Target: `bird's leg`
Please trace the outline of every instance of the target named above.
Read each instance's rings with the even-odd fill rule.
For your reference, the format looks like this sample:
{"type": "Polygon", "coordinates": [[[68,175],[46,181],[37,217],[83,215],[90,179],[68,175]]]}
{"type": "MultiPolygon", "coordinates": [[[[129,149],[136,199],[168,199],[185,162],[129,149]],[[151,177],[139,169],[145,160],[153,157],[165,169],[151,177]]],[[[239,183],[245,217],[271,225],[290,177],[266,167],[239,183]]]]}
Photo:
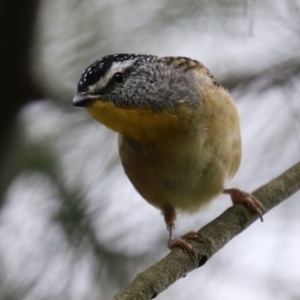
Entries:
{"type": "Polygon", "coordinates": [[[193,238],[197,238],[202,236],[198,233],[193,231],[191,231],[180,237],[176,239],[173,238],[173,231],[175,227],[174,222],[175,224],[176,217],[176,213],[173,207],[166,207],[163,211],[163,213],[167,227],[167,229],[169,232],[169,238],[167,244],[168,248],[171,250],[175,247],[179,247],[188,251],[194,253],[194,252],[191,245],[187,243],[186,239],[193,238]]]}
{"type": "Polygon", "coordinates": [[[233,204],[242,203],[247,205],[248,206],[260,217],[261,221],[263,221],[262,212],[264,209],[263,205],[262,204],[257,198],[250,194],[235,188],[230,188],[232,189],[224,189],[223,193],[228,194],[230,195],[232,200],[233,204]]]}

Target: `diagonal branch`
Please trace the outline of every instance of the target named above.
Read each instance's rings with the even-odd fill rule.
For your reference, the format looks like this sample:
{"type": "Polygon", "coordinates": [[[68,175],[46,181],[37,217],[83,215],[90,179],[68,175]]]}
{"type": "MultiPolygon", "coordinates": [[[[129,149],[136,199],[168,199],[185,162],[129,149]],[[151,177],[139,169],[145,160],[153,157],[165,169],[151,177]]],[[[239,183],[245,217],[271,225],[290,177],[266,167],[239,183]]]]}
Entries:
{"type": "MultiPolygon", "coordinates": [[[[240,233],[255,221],[257,220],[257,216],[252,214],[244,205],[239,204],[228,209],[221,215],[198,231],[204,239],[197,241],[190,241],[196,254],[196,258],[187,254],[180,249],[176,248],[171,251],[167,256],[153,266],[138,275],[125,289],[115,296],[112,300],[137,300],[152,299],[176,281],[191,271],[205,264],[207,260],[224,246],[234,237],[240,233]]],[[[262,202],[265,208],[265,213],[288,198],[300,189],[300,161],[298,163],[270,182],[257,190],[252,194],[262,202]]]]}

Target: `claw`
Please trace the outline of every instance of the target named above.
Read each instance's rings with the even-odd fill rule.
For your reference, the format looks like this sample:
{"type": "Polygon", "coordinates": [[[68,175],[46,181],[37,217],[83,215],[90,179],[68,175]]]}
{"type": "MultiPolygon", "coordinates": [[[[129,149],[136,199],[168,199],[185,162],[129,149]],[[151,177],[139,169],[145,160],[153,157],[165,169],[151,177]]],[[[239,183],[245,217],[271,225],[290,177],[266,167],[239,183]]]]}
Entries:
{"type": "Polygon", "coordinates": [[[186,241],[187,239],[196,238],[202,238],[201,234],[197,233],[198,232],[191,231],[176,239],[172,239],[172,229],[170,232],[170,237],[167,244],[169,249],[171,250],[176,247],[179,247],[191,254],[196,258],[197,257],[191,245],[186,241]]]}
{"type": "Polygon", "coordinates": [[[265,210],[262,204],[257,198],[250,194],[242,191],[238,189],[233,188],[231,189],[225,189],[223,192],[230,195],[233,203],[234,205],[238,203],[242,203],[245,204],[251,208],[260,218],[263,223],[263,219],[262,212],[263,211],[265,210]]]}

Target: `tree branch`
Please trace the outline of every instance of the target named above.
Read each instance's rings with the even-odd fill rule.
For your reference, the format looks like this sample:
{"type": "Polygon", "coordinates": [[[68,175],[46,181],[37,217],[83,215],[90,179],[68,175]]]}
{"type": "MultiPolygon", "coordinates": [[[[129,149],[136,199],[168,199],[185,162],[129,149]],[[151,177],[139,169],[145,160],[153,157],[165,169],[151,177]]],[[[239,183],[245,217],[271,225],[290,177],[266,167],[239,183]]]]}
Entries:
{"type": "MultiPolygon", "coordinates": [[[[224,246],[234,237],[240,233],[255,221],[257,220],[257,216],[252,213],[248,208],[241,204],[229,208],[221,215],[198,231],[204,239],[196,241],[192,240],[190,241],[196,254],[196,258],[188,254],[178,248],[173,249],[167,256],[153,266],[138,275],[125,289],[115,296],[112,300],[131,300],[138,299],[136,300],[152,299],[180,278],[186,276],[187,273],[205,264],[207,260],[224,246]]],[[[288,198],[300,189],[300,161],[298,163],[270,182],[257,190],[252,194],[262,202],[265,208],[265,213],[288,198]]]]}

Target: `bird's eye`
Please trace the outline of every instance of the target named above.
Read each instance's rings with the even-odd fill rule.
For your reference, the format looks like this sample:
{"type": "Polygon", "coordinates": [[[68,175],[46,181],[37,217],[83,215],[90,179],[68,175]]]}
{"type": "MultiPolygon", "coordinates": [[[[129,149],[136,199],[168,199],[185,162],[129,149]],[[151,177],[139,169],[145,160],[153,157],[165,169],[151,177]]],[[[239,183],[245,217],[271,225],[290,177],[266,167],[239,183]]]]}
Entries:
{"type": "Polygon", "coordinates": [[[121,84],[125,82],[125,78],[123,73],[119,72],[118,72],[114,74],[112,79],[113,79],[114,82],[118,84],[121,84]]]}

